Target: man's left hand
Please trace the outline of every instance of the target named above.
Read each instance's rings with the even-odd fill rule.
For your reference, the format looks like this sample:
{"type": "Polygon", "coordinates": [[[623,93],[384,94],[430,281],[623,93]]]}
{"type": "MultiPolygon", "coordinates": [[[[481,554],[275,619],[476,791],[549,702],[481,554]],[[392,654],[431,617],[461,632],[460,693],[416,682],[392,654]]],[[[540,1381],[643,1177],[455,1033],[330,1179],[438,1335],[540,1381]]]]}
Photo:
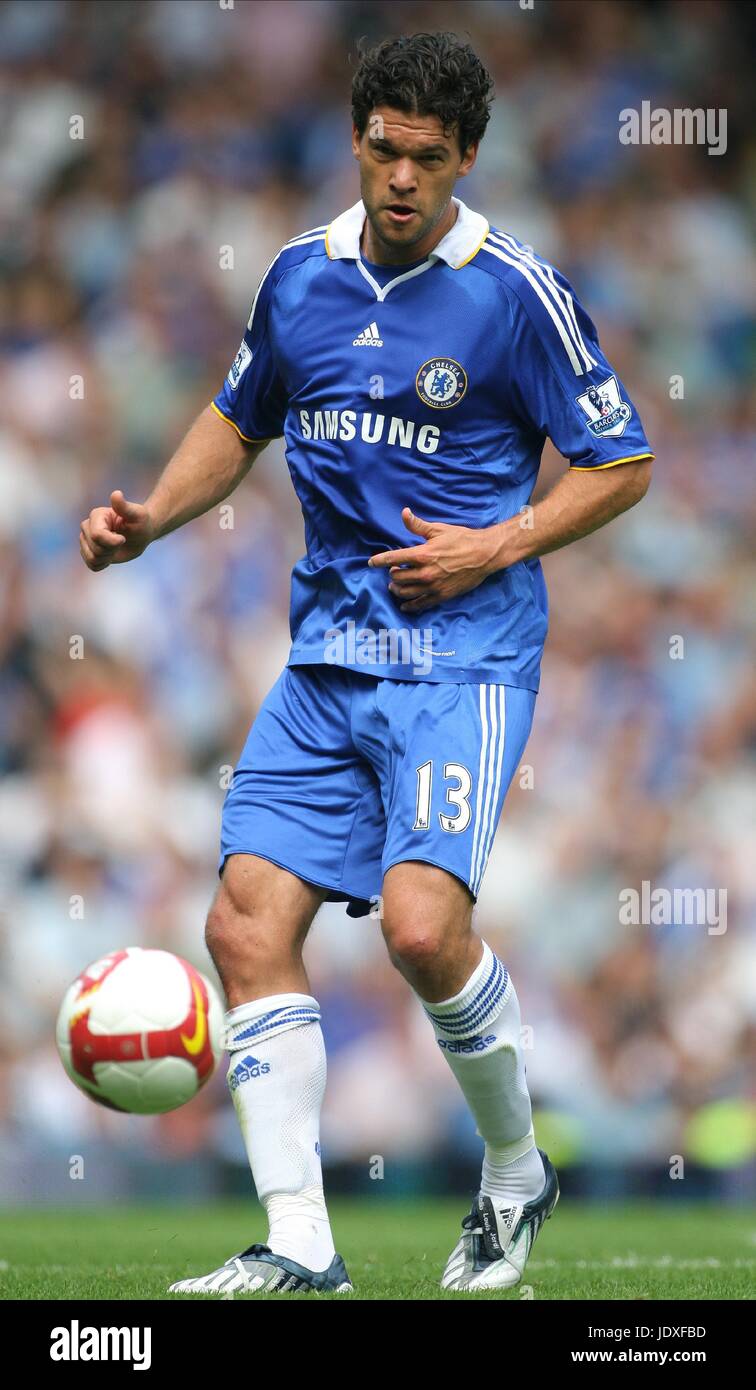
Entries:
{"type": "Polygon", "coordinates": [[[418,613],[434,607],[446,600],[470,591],[501,566],[495,562],[496,542],[489,529],[476,529],[439,522],[427,522],[414,515],[409,507],[402,510],[402,518],[408,530],[422,539],[424,543],[375,555],[368,562],[369,566],[389,568],[389,590],[396,598],[402,612],[418,613]]]}

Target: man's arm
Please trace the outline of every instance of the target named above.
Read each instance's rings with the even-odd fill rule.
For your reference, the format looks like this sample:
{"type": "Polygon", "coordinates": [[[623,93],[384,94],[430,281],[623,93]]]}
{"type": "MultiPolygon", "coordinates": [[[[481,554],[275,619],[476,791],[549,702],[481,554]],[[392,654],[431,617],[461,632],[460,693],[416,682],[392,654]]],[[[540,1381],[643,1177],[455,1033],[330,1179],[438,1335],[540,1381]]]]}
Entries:
{"type": "Polygon", "coordinates": [[[127,501],[119,490],[112,493],[110,506],[96,508],[81,522],[80,547],[82,558],[91,570],[98,571],[114,563],[123,563],[140,555],[149,544],[209,510],[228,496],[246,475],[265,443],[245,443],[233,427],[208,406],[195,421],[165,468],[151,494],[144,504],[127,501]]]}
{"type": "Polygon", "coordinates": [[[403,612],[418,613],[474,588],[496,571],[560,548],[591,533],[637,503],[647,491],[651,474],[651,459],[595,470],[572,469],[563,475],[550,493],[525,516],[519,515],[490,528],[477,529],[421,520],[406,507],[401,515],[408,529],[424,539],[425,544],[388,552],[370,558],[369,566],[389,568],[389,586],[403,612]]]}

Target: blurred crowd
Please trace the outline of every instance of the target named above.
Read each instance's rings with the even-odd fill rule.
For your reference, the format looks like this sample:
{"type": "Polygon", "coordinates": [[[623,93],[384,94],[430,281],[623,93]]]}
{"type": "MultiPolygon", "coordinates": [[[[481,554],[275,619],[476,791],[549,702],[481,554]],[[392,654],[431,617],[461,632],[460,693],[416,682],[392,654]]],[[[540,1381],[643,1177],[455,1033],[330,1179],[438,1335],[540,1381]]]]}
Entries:
{"type": "MultiPolygon", "coordinates": [[[[533,734],[505,808],[477,912],[477,928],[510,966],[521,1002],[539,1141],[590,1190],[670,1192],[670,1156],[682,1155],[704,1190],[735,1197],[753,1190],[754,918],[756,905],[754,599],[756,279],[751,238],[756,182],[746,6],[702,0],[538,0],[531,11],[508,0],[461,4],[315,0],[105,0],[5,0],[0,12],[0,1200],[64,1194],[68,1154],[95,1154],[90,1192],[203,1191],[250,1181],[222,1073],[192,1105],[159,1120],[136,1120],[99,1110],[71,1087],[54,1053],[53,1020],[66,985],[91,960],[123,944],[165,946],[209,969],[201,929],[215,887],[220,812],[228,776],[256,711],[287,657],[288,572],[303,550],[302,523],[279,442],[268,447],[222,521],[217,510],[156,545],[134,564],[91,575],[78,556],[78,521],[116,488],[141,501],[191,421],[219,388],[237,347],[259,277],[283,241],[350,206],[360,194],[350,147],[349,91],[357,38],[441,28],[465,31],[495,78],[498,95],[476,169],[458,190],[464,201],[559,265],[598,324],[604,350],[630,388],[657,454],[653,486],[642,505],[592,538],[546,559],[552,621],[533,734]],[[727,154],[711,157],[703,146],[620,145],[618,112],[641,104],[728,109],[727,154]],[[641,885],[727,890],[726,932],[688,923],[622,925],[618,895],[641,885]]],[[[417,1002],[387,960],[376,921],[326,905],[313,927],[306,955],[330,1053],[323,1131],[325,1163],[348,1184],[361,1182],[377,1154],[398,1188],[474,1173],[480,1145],[417,1002]]],[[[539,490],[565,466],[547,446],[539,490]]]]}

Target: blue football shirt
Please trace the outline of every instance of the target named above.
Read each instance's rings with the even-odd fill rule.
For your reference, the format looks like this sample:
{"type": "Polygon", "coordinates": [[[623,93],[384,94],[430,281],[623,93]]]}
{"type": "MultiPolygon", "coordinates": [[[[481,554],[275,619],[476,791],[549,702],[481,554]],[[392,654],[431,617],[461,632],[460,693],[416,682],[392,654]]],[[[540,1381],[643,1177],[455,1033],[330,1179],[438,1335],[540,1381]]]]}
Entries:
{"type": "Polygon", "coordinates": [[[457,221],[425,260],[409,268],[382,267],[378,278],[360,257],[365,210],[361,201],[326,226],[298,235],[277,254],[258,288],[241,346],[213,408],[249,443],[284,435],[288,467],[304,516],[306,553],[292,571],[290,664],[330,662],[393,679],[504,683],[536,690],[547,623],[547,596],[539,560],[520,562],[490,577],[472,591],[417,615],[404,614],[388,588],[388,570],[368,568],[368,559],[380,551],[424,543],[406,530],[400,515],[405,505],[425,520],[486,528],[518,514],[531,497],[547,435],[575,469],[592,470],[653,456],[634,405],[600,349],[595,327],[562,275],[514,237],[490,227],[486,219],[456,198],[457,221]]]}

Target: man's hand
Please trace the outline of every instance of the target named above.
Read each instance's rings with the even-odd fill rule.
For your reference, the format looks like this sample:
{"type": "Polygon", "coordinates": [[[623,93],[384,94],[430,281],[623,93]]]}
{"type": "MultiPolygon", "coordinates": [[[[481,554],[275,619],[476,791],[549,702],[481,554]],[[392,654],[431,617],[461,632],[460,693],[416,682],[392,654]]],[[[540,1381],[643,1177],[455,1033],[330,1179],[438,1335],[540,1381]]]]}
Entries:
{"type": "Polygon", "coordinates": [[[111,495],[111,506],[95,508],[81,523],[80,536],[80,549],[83,560],[91,571],[100,571],[115,563],[122,563],[139,557],[155,537],[156,532],[147,507],[141,504],[127,501],[121,491],[114,491],[111,495]]]}
{"type": "Polygon", "coordinates": [[[465,593],[476,587],[498,567],[494,562],[497,546],[490,528],[476,529],[439,522],[430,523],[416,517],[407,506],[401,513],[406,529],[423,538],[425,543],[376,555],[368,561],[370,567],[389,567],[389,589],[395,596],[402,612],[417,613],[436,606],[441,602],[465,593]]]}
{"type": "Polygon", "coordinates": [[[636,504],[648,490],[651,474],[651,457],[625,461],[605,470],[568,469],[545,498],[522,514],[481,530],[445,523],[423,521],[406,508],[401,512],[405,526],[426,543],[375,555],[367,563],[373,567],[389,567],[389,590],[395,595],[403,612],[418,613],[474,588],[491,575],[514,564],[549,553],[586,536],[636,504]]]}

